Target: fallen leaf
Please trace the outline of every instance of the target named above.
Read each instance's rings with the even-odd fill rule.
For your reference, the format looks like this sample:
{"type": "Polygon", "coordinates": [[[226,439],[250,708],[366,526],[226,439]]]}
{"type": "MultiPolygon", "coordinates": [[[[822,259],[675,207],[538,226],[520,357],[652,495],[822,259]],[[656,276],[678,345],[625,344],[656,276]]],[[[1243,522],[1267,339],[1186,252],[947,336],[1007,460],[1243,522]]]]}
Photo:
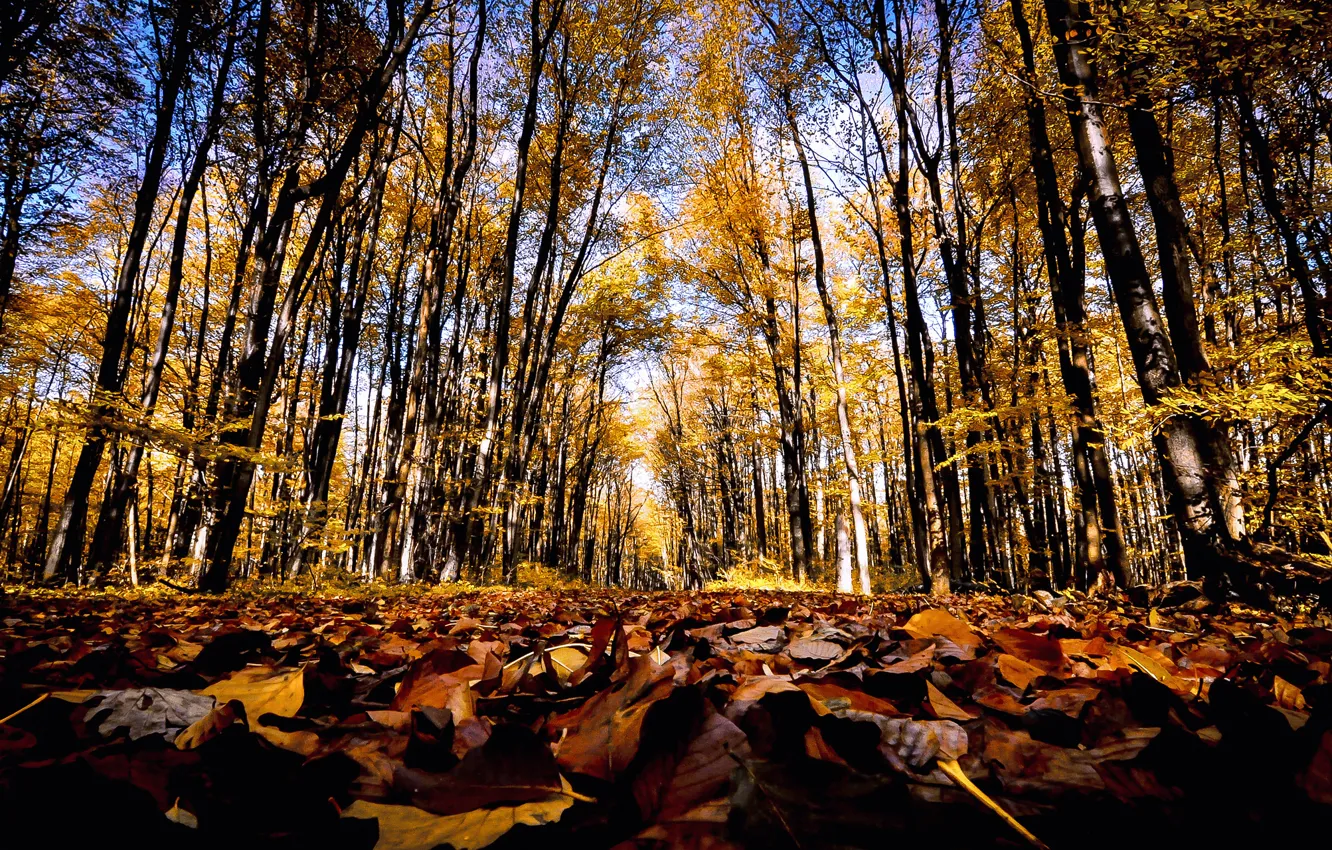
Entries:
{"type": "Polygon", "coordinates": [[[449,845],[458,850],[477,850],[491,844],[518,825],[538,826],[559,821],[562,815],[575,801],[567,781],[561,780],[562,792],[512,806],[479,809],[451,815],[439,815],[410,806],[392,805],[356,800],[342,812],[342,817],[377,819],[380,834],[374,850],[431,850],[441,845],[449,845]]]}
{"type": "Polygon", "coordinates": [[[981,638],[964,622],[943,609],[926,609],[915,614],[904,624],[903,629],[915,637],[926,638],[938,635],[944,636],[960,647],[973,650],[981,646],[981,638]]]}
{"type": "Polygon", "coordinates": [[[193,749],[218,735],[237,722],[245,724],[244,708],[239,701],[229,701],[215,707],[177,735],[174,742],[177,749],[184,750],[193,749]]]}
{"type": "Polygon", "coordinates": [[[237,700],[244,705],[247,718],[256,721],[265,714],[273,714],[282,717],[294,717],[303,704],[305,695],[302,669],[284,670],[262,666],[245,668],[201,691],[200,694],[212,697],[221,703],[237,700]]]}
{"type": "Polygon", "coordinates": [[[1026,691],[1034,680],[1045,674],[1043,670],[1015,656],[1002,652],[998,657],[997,664],[999,674],[1007,681],[1022,691],[1026,691]]]}
{"type": "Polygon", "coordinates": [[[959,720],[965,722],[974,718],[945,695],[931,682],[926,682],[928,704],[932,712],[940,720],[959,720]]]}
{"type": "Polygon", "coordinates": [[[1047,709],[1058,711],[1074,718],[1079,717],[1085,704],[1089,701],[1097,698],[1100,694],[1099,689],[1088,687],[1068,687],[1049,691],[1028,705],[1029,711],[1037,711],[1047,709]]]}
{"type": "MultiPolygon", "coordinates": [[[[626,769],[638,750],[639,736],[646,713],[653,703],[667,696],[674,687],[676,658],[669,665],[656,665],[646,655],[629,660],[627,677],[620,683],[595,695],[576,710],[550,719],[552,729],[569,731],[560,742],[557,757],[560,766],[568,770],[609,781],[626,769]]],[[[687,659],[678,656],[680,664],[688,665],[687,659]]]]}
{"type": "Polygon", "coordinates": [[[958,759],[968,752],[968,735],[965,729],[950,720],[917,720],[866,713],[848,712],[845,716],[849,719],[872,722],[880,729],[879,752],[899,771],[922,768],[935,758],[958,759]]]}
{"type": "Polygon", "coordinates": [[[1054,673],[1067,666],[1068,660],[1063,651],[1058,640],[1031,633],[1022,629],[1004,628],[992,633],[993,640],[1009,654],[1040,669],[1046,673],[1054,673]]]}
{"type": "Polygon", "coordinates": [[[441,650],[437,649],[413,662],[390,706],[393,710],[406,711],[423,706],[450,709],[457,724],[475,715],[475,697],[470,682],[483,680],[486,669],[465,653],[454,650],[441,650]]]}
{"type": "Polygon", "coordinates": [[[781,648],[784,638],[784,630],[776,626],[758,626],[729,636],[732,642],[744,648],[754,652],[774,652],[781,648]]]}
{"type": "Polygon", "coordinates": [[[714,711],[708,711],[683,753],[669,752],[646,767],[636,778],[633,789],[642,814],[646,820],[674,820],[716,795],[726,787],[739,758],[748,758],[749,750],[746,736],[734,723],[714,711]]]}
{"type": "Polygon", "coordinates": [[[516,724],[504,724],[497,727],[482,746],[472,748],[454,769],[442,775],[401,767],[393,773],[394,785],[411,799],[414,806],[441,815],[457,814],[485,806],[530,802],[561,791],[561,779],[558,767],[549,747],[527,728],[516,724]]]}
{"type": "Polygon", "coordinates": [[[1280,707],[1297,711],[1303,711],[1308,707],[1301,689],[1279,676],[1274,676],[1273,695],[1280,707]]]}
{"type": "Polygon", "coordinates": [[[103,736],[111,737],[121,728],[128,728],[130,740],[135,740],[152,735],[162,735],[169,743],[185,729],[209,713],[215,704],[212,695],[200,695],[187,691],[150,688],[102,692],[99,704],[89,709],[87,715],[89,722],[109,710],[109,715],[102,720],[98,728],[103,736]]]}
{"type": "Polygon", "coordinates": [[[836,658],[842,654],[842,647],[830,641],[815,639],[799,639],[791,643],[788,647],[788,651],[792,658],[814,661],[828,661],[836,658]]]}
{"type": "Polygon", "coordinates": [[[168,810],[164,813],[167,820],[189,828],[198,829],[198,820],[196,816],[188,811],[181,809],[178,801],[168,810]]]}

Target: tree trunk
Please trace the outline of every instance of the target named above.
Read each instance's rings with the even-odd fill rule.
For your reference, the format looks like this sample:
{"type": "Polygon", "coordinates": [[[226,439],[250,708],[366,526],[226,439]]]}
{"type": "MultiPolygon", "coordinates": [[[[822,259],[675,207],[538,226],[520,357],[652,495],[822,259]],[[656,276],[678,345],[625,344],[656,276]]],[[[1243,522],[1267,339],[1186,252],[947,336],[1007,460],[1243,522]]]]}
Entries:
{"type": "Polygon", "coordinates": [[[102,354],[90,411],[92,420],[72,475],[42,575],[47,582],[59,577],[67,581],[77,578],[76,564],[80,557],[91,488],[110,434],[111,422],[115,417],[115,398],[120,394],[124,376],[121,369],[133,299],[160,185],[179,93],[189,71],[195,2],[184,0],[176,9],[163,77],[158,95],[153,135],[145,155],[144,173],[136,194],[133,219],[119,267],[115,293],[103,339],[102,354]]]}
{"type": "MultiPolygon", "coordinates": [[[[828,330],[830,355],[832,364],[838,425],[843,457],[847,472],[850,510],[854,537],[857,574],[867,578],[869,574],[869,550],[866,523],[862,506],[863,495],[860,470],[854,446],[854,438],[849,417],[840,323],[827,281],[823,246],[819,230],[817,207],[808,159],[788,96],[786,101],[787,118],[801,168],[805,192],[806,208],[815,262],[815,281],[828,330]]],[[[839,516],[841,522],[845,524],[845,517],[839,516]]]]}
{"type": "MultiPolygon", "coordinates": [[[[219,131],[226,88],[234,53],[235,33],[234,26],[228,35],[203,132],[181,190],[159,331],[147,373],[141,399],[142,427],[147,430],[151,425],[169,349],[184,272],[184,262],[189,230],[189,221],[194,199],[205,174],[210,149],[219,131]]],[[[137,475],[145,450],[146,434],[134,437],[126,462],[101,510],[89,554],[89,569],[95,575],[104,576],[119,557],[123,540],[122,529],[126,508],[137,485],[137,475]]],[[[230,16],[235,17],[239,3],[233,2],[230,16]]]]}
{"type": "MultiPolygon", "coordinates": [[[[1138,239],[1121,189],[1118,171],[1101,112],[1093,57],[1096,35],[1080,0],[1044,0],[1056,44],[1056,59],[1070,104],[1069,115],[1080,162],[1089,175],[1092,212],[1108,276],[1126,334],[1145,403],[1157,406],[1182,383],[1171,342],[1164,327],[1138,239]]],[[[1244,542],[1244,515],[1237,478],[1223,434],[1198,415],[1178,413],[1166,418],[1154,440],[1171,502],[1170,509],[1179,527],[1191,573],[1201,576],[1207,571],[1209,558],[1223,547],[1244,542]]]]}

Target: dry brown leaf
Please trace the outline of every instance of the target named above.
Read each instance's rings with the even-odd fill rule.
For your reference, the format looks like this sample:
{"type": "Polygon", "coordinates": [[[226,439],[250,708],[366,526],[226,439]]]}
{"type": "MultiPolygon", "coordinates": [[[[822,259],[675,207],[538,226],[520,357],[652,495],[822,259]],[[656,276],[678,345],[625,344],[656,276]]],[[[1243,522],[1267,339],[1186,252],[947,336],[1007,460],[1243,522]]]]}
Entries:
{"type": "Polygon", "coordinates": [[[1045,674],[1043,670],[1010,654],[1002,653],[997,658],[997,666],[999,674],[1007,681],[1022,691],[1026,691],[1034,680],[1045,674]]]}
{"type": "Polygon", "coordinates": [[[932,713],[940,720],[951,720],[968,721],[974,718],[945,695],[931,682],[926,681],[927,700],[932,713]]]}
{"type": "Polygon", "coordinates": [[[1029,632],[1021,629],[1005,628],[992,633],[993,640],[1008,653],[1048,673],[1056,673],[1068,667],[1068,660],[1064,654],[1058,640],[1029,632]]]}
{"type": "Polygon", "coordinates": [[[842,647],[830,641],[806,638],[793,641],[788,647],[788,651],[792,658],[808,661],[829,661],[836,658],[842,654],[842,647]]]}
{"type": "Polygon", "coordinates": [[[567,770],[610,781],[625,770],[637,752],[643,720],[652,704],[668,695],[673,688],[677,662],[687,665],[689,660],[679,657],[667,665],[655,665],[646,655],[629,660],[629,675],[622,685],[596,694],[578,709],[551,719],[551,728],[569,730],[560,742],[557,757],[559,764],[567,770]]]}
{"type": "Polygon", "coordinates": [[[880,731],[879,751],[898,770],[925,768],[932,759],[957,759],[968,753],[968,736],[966,730],[952,721],[944,720],[914,720],[903,718],[889,718],[871,714],[847,713],[849,718],[859,720],[868,720],[876,724],[880,731]]]}
{"type": "Polygon", "coordinates": [[[670,821],[678,818],[723,791],[728,784],[730,775],[737,765],[736,758],[748,758],[750,751],[746,736],[732,721],[711,710],[699,726],[682,755],[672,752],[650,764],[635,779],[633,790],[641,812],[646,820],[670,821]]]}

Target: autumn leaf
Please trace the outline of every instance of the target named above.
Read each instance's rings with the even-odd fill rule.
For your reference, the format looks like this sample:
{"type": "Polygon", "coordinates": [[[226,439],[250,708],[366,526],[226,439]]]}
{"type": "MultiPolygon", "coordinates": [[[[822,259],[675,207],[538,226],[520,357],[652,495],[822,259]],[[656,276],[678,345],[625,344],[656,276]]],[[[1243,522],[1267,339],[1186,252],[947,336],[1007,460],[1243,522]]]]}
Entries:
{"type": "Polygon", "coordinates": [[[674,664],[658,665],[645,655],[629,660],[626,676],[608,689],[596,694],[581,707],[569,713],[552,718],[551,728],[568,731],[559,743],[557,758],[560,765],[568,770],[606,780],[612,779],[624,771],[637,753],[641,729],[648,710],[655,702],[666,697],[675,686],[673,680],[680,669],[674,664]]]}
{"type": "Polygon", "coordinates": [[[394,772],[394,784],[417,807],[440,815],[450,815],[501,803],[520,803],[539,799],[561,792],[561,779],[557,765],[549,747],[524,726],[504,724],[496,727],[485,743],[469,750],[459,764],[446,774],[434,774],[403,767],[394,772]]]}
{"type": "Polygon", "coordinates": [[[101,702],[89,709],[87,716],[90,721],[101,717],[99,729],[102,735],[110,737],[122,728],[127,728],[130,739],[135,740],[151,735],[160,735],[169,742],[186,729],[212,711],[215,701],[212,695],[197,695],[188,691],[151,688],[101,692],[101,702]]]}
{"type": "Polygon", "coordinates": [[[936,718],[943,720],[953,720],[968,721],[974,718],[950,699],[931,682],[926,682],[927,694],[927,704],[936,718]]]}
{"type": "Polygon", "coordinates": [[[245,712],[243,704],[238,700],[233,700],[218,705],[181,732],[174,741],[177,748],[182,750],[193,749],[216,737],[236,723],[245,724],[245,712]]]}
{"type": "Polygon", "coordinates": [[[1003,678],[1018,688],[1019,691],[1026,691],[1036,679],[1045,674],[1044,670],[1017,657],[1006,653],[1000,653],[997,658],[997,665],[998,671],[1003,678]]]}
{"type": "Polygon", "coordinates": [[[235,700],[244,705],[247,717],[257,720],[267,713],[282,717],[294,717],[300,709],[305,699],[303,669],[285,670],[269,667],[250,667],[241,670],[201,691],[202,695],[214,697],[220,704],[235,700]]]}
{"type": "Polygon", "coordinates": [[[938,635],[945,637],[963,649],[974,650],[980,647],[982,643],[981,638],[964,622],[943,609],[926,609],[915,614],[901,627],[914,637],[926,638],[938,635]]]}
{"type": "MultiPolygon", "coordinates": [[[[684,745],[667,743],[657,739],[665,730],[655,727],[652,745],[658,749],[633,779],[633,792],[643,818],[648,821],[667,821],[676,819],[718,794],[726,787],[738,760],[749,756],[747,737],[735,724],[709,707],[698,722],[685,724],[691,730],[684,745]]],[[[656,712],[667,711],[690,700],[658,702],[656,712]]]]}
{"type": "Polygon", "coordinates": [[[431,850],[441,845],[450,845],[457,850],[478,850],[492,844],[517,825],[538,826],[558,821],[575,800],[567,783],[562,780],[561,792],[515,805],[480,809],[449,815],[439,815],[410,806],[393,805],[357,800],[342,811],[342,817],[376,819],[380,833],[374,850],[431,850]]]}
{"type": "Polygon", "coordinates": [[[1049,674],[1059,673],[1069,664],[1058,640],[1019,629],[1005,628],[995,631],[992,635],[993,640],[1009,654],[1020,660],[1049,674]]]}

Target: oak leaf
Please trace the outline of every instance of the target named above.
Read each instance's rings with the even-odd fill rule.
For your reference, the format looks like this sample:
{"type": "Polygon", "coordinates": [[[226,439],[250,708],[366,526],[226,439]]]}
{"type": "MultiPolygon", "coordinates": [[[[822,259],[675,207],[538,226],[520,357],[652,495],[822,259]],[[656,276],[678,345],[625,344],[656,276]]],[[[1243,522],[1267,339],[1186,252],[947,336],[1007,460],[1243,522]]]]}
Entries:
{"type": "Polygon", "coordinates": [[[104,736],[111,737],[121,728],[127,728],[131,740],[137,740],[152,735],[161,735],[170,743],[185,729],[209,713],[215,704],[212,696],[200,695],[189,691],[152,688],[138,688],[101,692],[101,701],[87,712],[89,721],[109,711],[97,729],[104,736]]]}

